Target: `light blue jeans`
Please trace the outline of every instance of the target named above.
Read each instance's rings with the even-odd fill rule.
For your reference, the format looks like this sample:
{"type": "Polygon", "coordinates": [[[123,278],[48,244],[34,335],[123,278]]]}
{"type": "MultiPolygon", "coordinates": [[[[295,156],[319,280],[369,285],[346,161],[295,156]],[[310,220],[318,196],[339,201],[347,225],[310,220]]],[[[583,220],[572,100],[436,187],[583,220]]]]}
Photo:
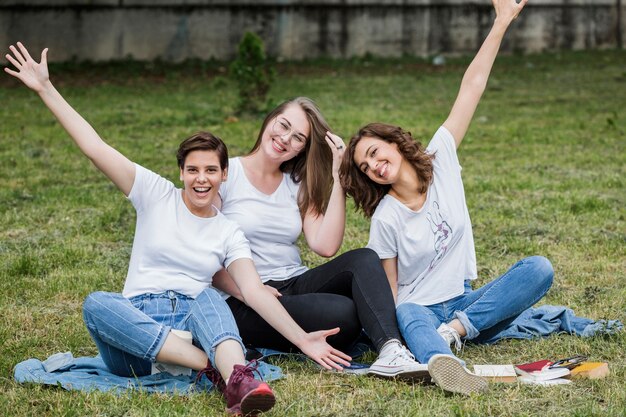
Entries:
{"type": "Polygon", "coordinates": [[[551,263],[545,257],[533,256],[524,259],[516,263],[502,276],[476,290],[472,290],[470,283],[466,280],[464,294],[438,304],[423,306],[412,303],[405,303],[398,306],[396,312],[400,331],[409,348],[419,362],[426,363],[435,354],[452,354],[451,348],[437,332],[440,323],[448,323],[454,319],[458,319],[464,327],[467,334],[464,339],[480,343],[482,338],[486,339],[507,326],[520,314],[541,299],[552,285],[553,271],[551,263]]]}
{"type": "Polygon", "coordinates": [[[150,374],[151,366],[162,347],[171,329],[191,331],[193,338],[193,344],[207,352],[210,362],[215,363],[215,348],[222,342],[229,339],[237,340],[245,352],[235,321],[229,308],[217,291],[212,288],[207,288],[194,299],[173,291],[156,294],[144,294],[126,299],[120,293],[94,292],[87,297],[83,306],[83,319],[90,334],[96,344],[104,362],[113,374],[124,376],[141,376],[150,374]]]}

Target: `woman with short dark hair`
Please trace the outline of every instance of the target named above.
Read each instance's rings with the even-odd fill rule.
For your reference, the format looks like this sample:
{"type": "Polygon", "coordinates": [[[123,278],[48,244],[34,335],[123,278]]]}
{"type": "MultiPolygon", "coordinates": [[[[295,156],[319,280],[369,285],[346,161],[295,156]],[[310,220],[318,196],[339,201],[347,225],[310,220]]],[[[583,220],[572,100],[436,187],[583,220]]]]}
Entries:
{"type": "Polygon", "coordinates": [[[325,368],[342,369],[350,358],[326,343],[325,337],[337,333],[338,329],[307,333],[300,328],[272,295],[265,291],[253,264],[248,243],[239,227],[212,206],[221,184],[227,178],[228,156],[226,147],[220,139],[210,133],[200,132],[182,142],[177,154],[182,190],[169,181],[133,162],[104,142],[96,132],[64,99],[49,80],[47,65],[47,48],[42,52],[40,64],[34,61],[19,41],[16,48],[12,44],[7,59],[18,70],[4,69],[37,93],[81,150],[129,199],[137,211],[137,223],[128,272],[123,293],[95,292],[88,296],[83,307],[84,321],[106,364],[114,374],[126,376],[141,376],[151,373],[151,363],[157,361],[191,368],[207,375],[225,395],[229,413],[246,415],[268,410],[275,404],[274,394],[266,383],[256,380],[253,375],[254,366],[245,364],[243,344],[231,312],[219,293],[211,286],[214,273],[225,267],[239,289],[243,299],[288,340],[325,368]],[[190,344],[172,333],[172,329],[191,331],[194,344],[190,344]]]}

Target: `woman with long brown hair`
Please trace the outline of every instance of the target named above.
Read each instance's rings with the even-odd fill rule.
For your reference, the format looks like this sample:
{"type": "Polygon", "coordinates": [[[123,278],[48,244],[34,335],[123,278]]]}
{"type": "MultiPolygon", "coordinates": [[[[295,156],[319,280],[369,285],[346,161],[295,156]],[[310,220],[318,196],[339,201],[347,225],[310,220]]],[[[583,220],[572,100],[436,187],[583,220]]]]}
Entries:
{"type": "MultiPolygon", "coordinates": [[[[359,249],[347,252],[320,266],[310,269],[303,265],[296,242],[302,232],[310,249],[321,256],[331,257],[338,251],[343,239],[345,223],[345,193],[340,183],[338,173],[344,150],[343,140],[332,133],[321,112],[311,99],[299,97],[283,103],[268,114],[263,123],[256,143],[248,154],[230,160],[229,180],[220,189],[221,209],[225,216],[239,224],[250,243],[254,261],[262,280],[299,325],[307,331],[339,327],[341,332],[328,338],[330,345],[345,351],[354,343],[363,328],[381,355],[370,368],[371,373],[386,377],[402,376],[417,377],[427,374],[425,366],[418,364],[400,341],[393,299],[377,254],[369,249],[359,249]]],[[[288,352],[298,349],[275,330],[239,298],[237,288],[224,269],[215,278],[214,283],[233,296],[227,299],[245,344],[288,352]]]]}
{"type": "Polygon", "coordinates": [[[472,289],[470,281],[477,278],[476,257],[471,223],[465,197],[457,149],[464,137],[483,92],[502,39],[508,27],[524,7],[526,0],[493,0],[496,16],[492,29],[464,75],[458,95],[448,117],[437,131],[426,148],[414,140],[409,132],[399,127],[383,123],[372,123],[362,128],[351,140],[341,169],[344,186],[359,208],[372,219],[368,247],[374,249],[380,257],[397,305],[397,314],[400,330],[411,351],[420,362],[426,363],[433,380],[445,390],[466,394],[487,389],[486,381],[468,371],[462,362],[452,354],[451,342],[460,348],[461,339],[480,341],[484,334],[508,323],[544,296],[552,284],[553,270],[549,260],[539,256],[528,257],[516,263],[503,275],[477,290],[472,289]]]}

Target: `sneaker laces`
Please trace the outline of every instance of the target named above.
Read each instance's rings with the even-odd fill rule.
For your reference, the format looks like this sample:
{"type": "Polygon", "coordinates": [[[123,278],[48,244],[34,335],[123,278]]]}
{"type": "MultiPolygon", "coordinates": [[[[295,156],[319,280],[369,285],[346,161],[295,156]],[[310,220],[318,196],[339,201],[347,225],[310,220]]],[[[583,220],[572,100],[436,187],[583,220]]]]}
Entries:
{"type": "Polygon", "coordinates": [[[399,359],[401,363],[412,362],[416,362],[413,355],[398,339],[392,339],[388,341],[381,347],[380,352],[378,359],[386,361],[389,363],[396,363],[399,359]]]}
{"type": "Polygon", "coordinates": [[[388,363],[393,364],[399,364],[416,363],[415,358],[413,354],[407,349],[404,346],[400,345],[390,354],[391,358],[388,363]]]}
{"type": "Polygon", "coordinates": [[[212,366],[210,360],[207,360],[207,366],[203,369],[198,372],[195,379],[195,383],[197,383],[201,380],[202,376],[206,376],[213,384],[217,388],[219,392],[224,393],[226,386],[226,384],[223,378],[217,369],[212,366]]]}
{"type": "Polygon", "coordinates": [[[412,362],[416,362],[415,357],[405,346],[401,345],[400,347],[400,351],[398,352],[398,356],[402,357],[402,359],[412,362]]]}
{"type": "Polygon", "coordinates": [[[254,372],[256,372],[261,378],[261,374],[258,368],[259,365],[257,360],[252,360],[245,366],[235,366],[235,367],[229,379],[229,383],[235,384],[239,383],[247,377],[250,378],[254,378],[254,372]]]}
{"type": "Polygon", "coordinates": [[[454,343],[454,348],[455,346],[456,351],[461,351],[463,344],[460,336],[458,332],[454,328],[450,326],[445,323],[442,323],[437,330],[437,331],[445,341],[449,344],[454,343]]]}

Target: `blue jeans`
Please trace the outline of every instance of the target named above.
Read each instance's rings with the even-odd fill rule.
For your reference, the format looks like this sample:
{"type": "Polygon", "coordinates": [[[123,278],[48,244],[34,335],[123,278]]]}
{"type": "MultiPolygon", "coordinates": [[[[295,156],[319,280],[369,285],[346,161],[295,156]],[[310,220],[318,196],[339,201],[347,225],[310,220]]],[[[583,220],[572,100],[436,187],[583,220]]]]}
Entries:
{"type": "Polygon", "coordinates": [[[466,330],[465,339],[480,343],[482,338],[486,338],[510,324],[517,316],[534,304],[544,296],[552,284],[553,270],[551,263],[545,257],[533,256],[522,260],[513,265],[504,275],[476,290],[472,290],[469,281],[465,281],[465,293],[441,303],[425,306],[409,303],[400,304],[396,311],[399,328],[409,348],[419,362],[426,363],[435,354],[452,354],[450,347],[436,331],[441,323],[448,323],[454,319],[458,319],[466,330]]]}
{"type": "Polygon", "coordinates": [[[113,374],[124,376],[141,376],[150,374],[151,366],[162,347],[171,329],[191,331],[193,338],[193,343],[205,351],[211,362],[215,363],[215,348],[222,342],[229,339],[237,340],[245,351],[235,321],[229,308],[219,294],[212,288],[207,288],[194,299],[173,291],[156,294],[144,294],[126,299],[120,293],[94,292],[87,297],[83,306],[83,318],[89,332],[96,344],[104,362],[113,374]]]}

